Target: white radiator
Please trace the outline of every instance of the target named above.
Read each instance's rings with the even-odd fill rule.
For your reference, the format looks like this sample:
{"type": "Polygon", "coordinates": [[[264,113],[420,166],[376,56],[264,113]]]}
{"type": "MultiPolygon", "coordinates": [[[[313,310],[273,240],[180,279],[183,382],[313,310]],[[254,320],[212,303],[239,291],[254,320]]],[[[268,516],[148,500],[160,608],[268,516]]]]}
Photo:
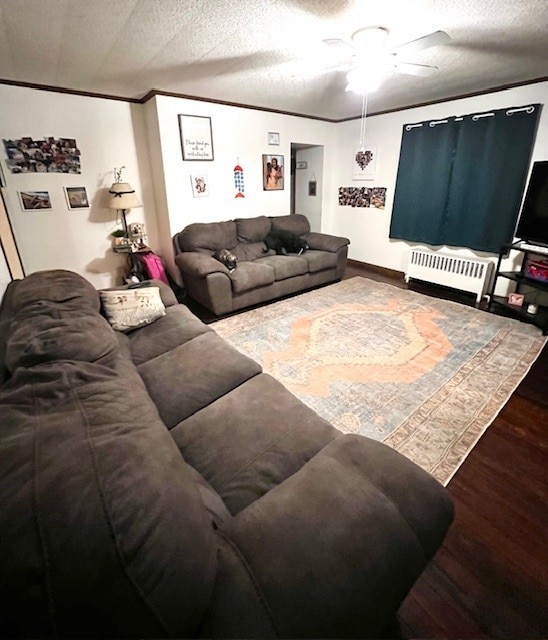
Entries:
{"type": "Polygon", "coordinates": [[[469,292],[476,293],[476,302],[479,302],[488,290],[493,263],[487,259],[460,257],[426,250],[412,249],[410,255],[405,279],[407,283],[412,278],[469,292]]]}

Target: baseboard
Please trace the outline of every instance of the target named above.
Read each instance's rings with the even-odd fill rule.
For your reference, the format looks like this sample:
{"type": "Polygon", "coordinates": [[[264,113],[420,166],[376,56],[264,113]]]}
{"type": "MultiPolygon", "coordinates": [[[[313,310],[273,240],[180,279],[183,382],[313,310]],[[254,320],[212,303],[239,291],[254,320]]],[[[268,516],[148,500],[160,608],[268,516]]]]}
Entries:
{"type": "Polygon", "coordinates": [[[352,259],[347,259],[347,264],[355,268],[361,268],[378,274],[389,278],[398,279],[402,279],[405,277],[405,273],[403,272],[363,262],[352,259]]]}

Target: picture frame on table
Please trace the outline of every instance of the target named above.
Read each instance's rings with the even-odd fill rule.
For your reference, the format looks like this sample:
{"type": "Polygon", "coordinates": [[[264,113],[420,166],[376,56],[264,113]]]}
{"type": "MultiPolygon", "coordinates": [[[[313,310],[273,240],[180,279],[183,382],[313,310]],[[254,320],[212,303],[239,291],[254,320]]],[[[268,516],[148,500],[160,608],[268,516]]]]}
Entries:
{"type": "Polygon", "coordinates": [[[180,114],[178,116],[182,153],[183,161],[213,161],[214,157],[211,117],[180,114]]]}
{"type": "Polygon", "coordinates": [[[525,297],[524,294],[514,293],[510,293],[508,296],[508,304],[514,306],[519,307],[523,306],[525,297]]]}

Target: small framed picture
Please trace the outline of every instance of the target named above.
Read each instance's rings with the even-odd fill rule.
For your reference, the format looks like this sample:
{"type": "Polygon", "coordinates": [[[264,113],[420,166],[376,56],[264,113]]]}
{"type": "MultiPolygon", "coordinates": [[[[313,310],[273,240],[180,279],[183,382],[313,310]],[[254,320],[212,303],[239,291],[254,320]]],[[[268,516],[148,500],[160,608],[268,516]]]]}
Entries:
{"type": "Polygon", "coordinates": [[[21,206],[24,211],[41,210],[51,210],[52,208],[49,192],[45,191],[20,191],[19,195],[21,206]]]}
{"type": "Polygon", "coordinates": [[[377,147],[368,147],[366,148],[358,148],[354,149],[352,180],[371,180],[375,179],[377,159],[377,147]]]}
{"type": "Polygon", "coordinates": [[[191,176],[191,182],[193,194],[194,197],[204,197],[209,196],[209,184],[207,176],[204,174],[196,174],[191,176]]]}
{"type": "Polygon", "coordinates": [[[268,144],[274,146],[279,146],[280,144],[280,136],[279,132],[269,132],[268,135],[268,144]]]}
{"type": "Polygon", "coordinates": [[[86,209],[90,207],[87,194],[85,187],[65,187],[64,189],[67,202],[68,208],[72,210],[81,209],[86,209]]]}
{"type": "Polygon", "coordinates": [[[262,155],[263,163],[263,190],[284,190],[284,157],[280,155],[262,155]]]}
{"type": "Polygon", "coordinates": [[[211,120],[209,117],[179,114],[179,123],[183,160],[208,161],[214,160],[211,120]]]}
{"type": "Polygon", "coordinates": [[[317,182],[314,180],[312,180],[308,182],[308,195],[311,196],[316,196],[317,194],[317,182]]]}
{"type": "Polygon", "coordinates": [[[522,294],[515,293],[511,293],[508,297],[508,304],[519,307],[523,306],[525,296],[522,294]]]}

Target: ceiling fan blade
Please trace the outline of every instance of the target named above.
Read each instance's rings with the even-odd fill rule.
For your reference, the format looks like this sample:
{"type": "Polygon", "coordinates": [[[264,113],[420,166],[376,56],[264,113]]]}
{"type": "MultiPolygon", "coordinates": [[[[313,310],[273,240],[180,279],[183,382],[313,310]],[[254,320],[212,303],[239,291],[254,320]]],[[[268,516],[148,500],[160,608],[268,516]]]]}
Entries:
{"type": "Polygon", "coordinates": [[[393,48],[392,53],[407,55],[423,50],[427,48],[440,45],[445,44],[451,40],[450,36],[445,32],[439,30],[393,48]]]}
{"type": "Polygon", "coordinates": [[[422,65],[411,63],[400,62],[396,62],[392,64],[394,69],[398,72],[403,74],[424,77],[430,76],[438,70],[438,68],[434,66],[426,65],[422,65]]]}
{"type": "Polygon", "coordinates": [[[291,74],[290,78],[300,78],[304,79],[327,74],[335,72],[344,71],[348,71],[354,67],[354,62],[349,61],[349,62],[339,64],[332,66],[314,69],[314,68],[305,69],[302,71],[291,74]]]}

